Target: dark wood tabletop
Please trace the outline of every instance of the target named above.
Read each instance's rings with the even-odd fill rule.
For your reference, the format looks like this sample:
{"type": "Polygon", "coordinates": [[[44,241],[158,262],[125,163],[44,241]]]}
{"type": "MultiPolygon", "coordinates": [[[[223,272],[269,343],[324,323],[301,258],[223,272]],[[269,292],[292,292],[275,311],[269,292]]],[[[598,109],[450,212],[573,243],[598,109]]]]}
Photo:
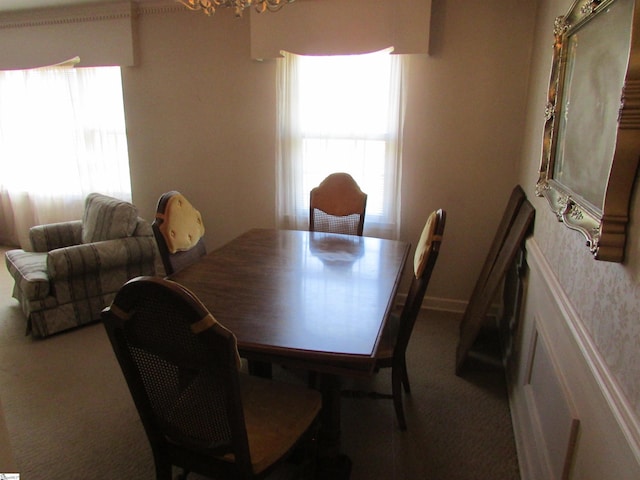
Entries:
{"type": "Polygon", "coordinates": [[[236,334],[241,355],[245,357],[300,365],[319,372],[340,373],[371,373],[379,337],[394,300],[410,247],[409,243],[375,238],[304,231],[253,229],[207,255],[203,259],[170,277],[193,291],[218,321],[236,334]]]}

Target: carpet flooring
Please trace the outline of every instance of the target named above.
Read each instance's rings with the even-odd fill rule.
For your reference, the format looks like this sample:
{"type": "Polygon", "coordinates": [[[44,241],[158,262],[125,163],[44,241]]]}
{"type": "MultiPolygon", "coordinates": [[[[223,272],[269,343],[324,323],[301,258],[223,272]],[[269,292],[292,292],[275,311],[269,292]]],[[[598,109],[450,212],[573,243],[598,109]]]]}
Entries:
{"type": "MultiPolygon", "coordinates": [[[[24,335],[26,321],[16,301],[11,298],[12,281],[5,268],[0,268],[0,394],[14,457],[22,480],[82,480],[123,479],[150,480],[155,478],[151,454],[142,426],[101,324],[95,324],[38,341],[24,335]]],[[[392,402],[386,399],[342,398],[342,451],[352,459],[351,480],[519,480],[518,465],[503,372],[487,369],[468,372],[462,379],[453,373],[460,315],[424,310],[416,326],[408,351],[408,365],[413,393],[404,399],[408,430],[403,433],[397,429],[392,402]]],[[[390,371],[385,370],[370,379],[343,379],[344,388],[390,393],[390,371]]],[[[288,382],[295,373],[275,370],[275,375],[288,382]]]]}

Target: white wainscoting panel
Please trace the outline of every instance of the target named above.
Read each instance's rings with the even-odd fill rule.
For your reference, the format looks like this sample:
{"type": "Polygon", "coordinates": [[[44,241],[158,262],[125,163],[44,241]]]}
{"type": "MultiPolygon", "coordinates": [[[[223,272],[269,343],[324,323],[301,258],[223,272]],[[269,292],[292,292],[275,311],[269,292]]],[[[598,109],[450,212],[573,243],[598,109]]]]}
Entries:
{"type": "Polygon", "coordinates": [[[558,368],[548,352],[548,343],[545,339],[545,335],[534,326],[530,351],[530,357],[526,367],[526,376],[523,386],[524,394],[538,454],[545,478],[568,480],[574,456],[576,436],[578,432],[579,420],[569,392],[565,388],[566,383],[561,380],[562,376],[558,368]]]}
{"type": "Polygon", "coordinates": [[[594,346],[535,241],[531,238],[527,243],[527,262],[529,270],[522,314],[514,343],[514,352],[507,366],[510,400],[522,480],[640,480],[640,433],[637,419],[594,346]]]}

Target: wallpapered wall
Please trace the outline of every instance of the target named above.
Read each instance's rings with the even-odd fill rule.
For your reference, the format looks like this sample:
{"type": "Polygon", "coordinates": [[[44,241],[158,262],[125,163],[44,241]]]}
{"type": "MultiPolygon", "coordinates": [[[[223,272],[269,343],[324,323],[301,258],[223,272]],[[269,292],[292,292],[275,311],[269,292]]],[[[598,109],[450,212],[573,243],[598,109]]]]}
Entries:
{"type": "MultiPolygon", "coordinates": [[[[581,235],[566,228],[558,223],[550,211],[538,211],[535,238],[554,269],[557,276],[595,344],[632,405],[636,415],[640,416],[640,377],[637,372],[640,361],[640,270],[639,266],[640,240],[638,223],[633,226],[627,246],[627,264],[617,264],[593,260],[585,246],[581,235]]],[[[640,212],[640,201],[635,201],[632,206],[634,212],[640,212]]]]}
{"type": "Polygon", "coordinates": [[[553,23],[556,16],[565,14],[570,8],[572,0],[539,0],[530,83],[530,88],[521,172],[521,181],[537,210],[534,237],[553,269],[606,365],[624,393],[637,418],[640,418],[640,377],[637,372],[640,361],[640,198],[636,179],[636,191],[631,202],[631,219],[624,263],[612,263],[593,260],[581,234],[568,229],[557,221],[544,199],[535,198],[534,191],[541,154],[543,115],[547,92],[552,55],[553,23]]]}

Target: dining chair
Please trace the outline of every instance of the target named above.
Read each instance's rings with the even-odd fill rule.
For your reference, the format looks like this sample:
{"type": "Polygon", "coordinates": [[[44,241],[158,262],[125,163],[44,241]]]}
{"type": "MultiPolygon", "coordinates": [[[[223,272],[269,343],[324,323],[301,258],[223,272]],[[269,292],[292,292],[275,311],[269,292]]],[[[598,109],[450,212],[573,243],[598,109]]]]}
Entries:
{"type": "Polygon", "coordinates": [[[362,236],[364,224],[367,198],[367,194],[363,192],[351,175],[341,172],[330,174],[316,187],[311,190],[310,199],[309,230],[334,233],[338,233],[362,236]]]}
{"type": "Polygon", "coordinates": [[[157,205],[156,214],[152,227],[160,256],[162,260],[166,275],[170,275],[193,263],[206,254],[206,248],[204,240],[204,224],[200,213],[179,191],[170,191],[165,193],[160,197],[157,205]]]}
{"type": "Polygon", "coordinates": [[[186,479],[190,472],[215,478],[251,479],[265,477],[293,453],[307,452],[295,458],[307,459],[298,463],[302,469],[313,465],[317,419],[322,405],[319,392],[297,385],[277,382],[241,373],[236,336],[219,323],[193,293],[179,284],[163,278],[146,276],[130,280],[118,292],[112,304],[103,311],[103,323],[143,425],[153,454],[157,480],[171,480],[174,466],[183,470],[180,478],[186,479]]]}
{"type": "Polygon", "coordinates": [[[344,390],[342,396],[353,397],[392,398],[399,427],[403,431],[407,429],[403,405],[402,386],[406,394],[411,394],[406,361],[406,352],[417,317],[420,311],[425,294],[439,253],[446,222],[446,212],[440,208],[429,215],[416,248],[413,264],[413,275],[405,303],[399,315],[391,314],[388,318],[379,343],[374,371],[378,372],[385,368],[391,368],[392,384],[392,395],[367,392],[344,390]]]}
{"type": "Polygon", "coordinates": [[[405,393],[410,394],[410,387],[406,362],[406,352],[414,325],[421,308],[424,297],[439,253],[446,222],[446,211],[439,209],[429,215],[416,248],[413,265],[413,275],[405,303],[399,316],[389,316],[376,357],[376,369],[391,368],[392,372],[392,393],[395,411],[400,429],[407,430],[406,422],[404,413],[401,386],[403,386],[405,393]]]}

